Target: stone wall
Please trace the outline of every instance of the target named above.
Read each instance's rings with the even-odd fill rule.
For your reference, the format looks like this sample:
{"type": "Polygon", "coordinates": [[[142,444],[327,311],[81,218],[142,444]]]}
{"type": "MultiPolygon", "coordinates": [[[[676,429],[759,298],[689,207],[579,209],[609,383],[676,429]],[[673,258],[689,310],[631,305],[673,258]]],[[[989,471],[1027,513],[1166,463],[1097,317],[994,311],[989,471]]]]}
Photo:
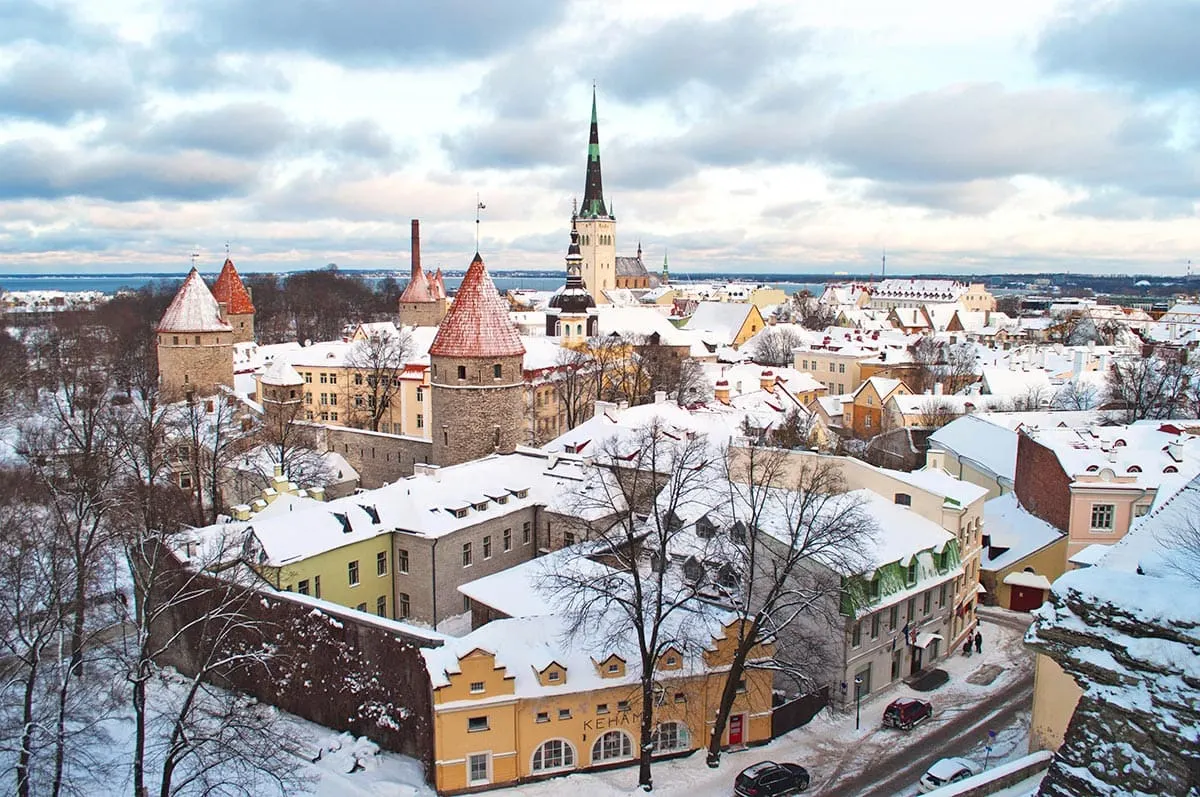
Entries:
{"type": "Polygon", "coordinates": [[[222,652],[262,650],[262,664],[214,670],[206,675],[211,682],[253,695],[257,699],[327,727],[368,737],[386,749],[414,757],[432,771],[431,685],[418,647],[441,645],[440,641],[421,637],[414,629],[303,596],[257,591],[209,576],[190,574],[169,554],[162,555],[167,564],[155,582],[151,600],[167,600],[171,603],[151,630],[150,647],[164,650],[156,660],[189,676],[204,672],[222,652]],[[214,645],[214,627],[231,625],[225,621],[234,613],[245,620],[235,624],[238,631],[214,645]]]}
{"type": "Polygon", "coordinates": [[[250,342],[254,342],[255,338],[254,325],[254,313],[236,314],[228,314],[222,313],[222,317],[233,329],[233,339],[235,343],[250,342]]]}
{"type": "Polygon", "coordinates": [[[184,399],[190,391],[199,397],[217,393],[219,384],[233,388],[233,338],[228,332],[218,333],[158,333],[157,353],[160,383],[165,398],[170,401],[184,399]]]}
{"type": "Polygon", "coordinates": [[[398,435],[393,435],[346,427],[308,424],[319,431],[325,444],[325,449],[342,455],[359,472],[361,488],[373,489],[412,475],[416,463],[427,463],[431,461],[431,442],[425,439],[398,435]]]}
{"type": "Polygon", "coordinates": [[[1068,532],[1070,527],[1070,479],[1063,470],[1054,452],[1023,433],[1018,433],[1017,463],[1014,490],[1023,508],[1064,532],[1068,532]]]}
{"type": "Polygon", "coordinates": [[[481,358],[433,357],[431,378],[432,450],[432,463],[443,466],[457,464],[497,452],[509,453],[525,441],[525,391],[521,357],[481,358]],[[497,379],[492,368],[500,364],[501,376],[497,379]]]}
{"type": "Polygon", "coordinates": [[[398,308],[399,323],[404,326],[433,327],[439,325],[447,313],[448,305],[447,301],[443,299],[429,302],[400,302],[398,308]]]}

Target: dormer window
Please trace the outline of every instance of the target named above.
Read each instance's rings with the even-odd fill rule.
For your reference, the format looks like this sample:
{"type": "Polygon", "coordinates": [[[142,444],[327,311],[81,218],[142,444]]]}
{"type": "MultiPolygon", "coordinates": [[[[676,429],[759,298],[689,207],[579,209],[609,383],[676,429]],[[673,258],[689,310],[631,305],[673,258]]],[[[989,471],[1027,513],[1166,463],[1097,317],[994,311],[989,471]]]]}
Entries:
{"type": "Polygon", "coordinates": [[[1096,472],[1100,469],[1098,465],[1093,464],[1086,467],[1086,471],[1090,473],[1096,472]]]}
{"type": "Polygon", "coordinates": [[[484,501],[480,503],[472,503],[472,508],[478,511],[485,511],[488,506],[488,501],[484,501]]]}
{"type": "Polygon", "coordinates": [[[516,498],[520,499],[527,498],[529,491],[527,487],[522,489],[510,491],[516,498]]]}
{"type": "Polygon", "coordinates": [[[1163,474],[1172,474],[1178,472],[1178,468],[1173,465],[1169,465],[1163,468],[1163,474]]]}
{"type": "Polygon", "coordinates": [[[468,513],[468,508],[458,508],[458,509],[451,510],[456,518],[465,518],[468,513]]]}
{"type": "Polygon", "coordinates": [[[607,667],[607,672],[611,674],[615,674],[619,673],[620,667],[619,663],[615,662],[611,662],[607,667]]]}
{"type": "Polygon", "coordinates": [[[1137,465],[1132,465],[1127,468],[1127,473],[1142,473],[1142,468],[1137,465]]]}
{"type": "Polygon", "coordinates": [[[906,576],[906,583],[910,585],[917,583],[918,567],[915,557],[908,566],[906,576]]]}

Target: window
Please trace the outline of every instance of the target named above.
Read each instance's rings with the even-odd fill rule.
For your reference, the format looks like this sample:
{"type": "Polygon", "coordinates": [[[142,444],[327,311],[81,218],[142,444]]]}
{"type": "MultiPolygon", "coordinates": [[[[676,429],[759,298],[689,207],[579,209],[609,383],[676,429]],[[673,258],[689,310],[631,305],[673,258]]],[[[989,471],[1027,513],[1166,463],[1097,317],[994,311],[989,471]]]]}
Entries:
{"type": "Polygon", "coordinates": [[[179,336],[175,335],[177,336],[173,336],[173,345],[179,346],[179,336]]]}
{"type": "Polygon", "coordinates": [[[481,681],[471,682],[469,688],[470,694],[479,694],[485,692],[485,682],[481,681]]]}
{"type": "Polygon", "coordinates": [[[493,364],[493,377],[496,379],[500,379],[502,375],[502,368],[501,364],[493,364]]]}
{"type": "Polygon", "coordinates": [[[536,723],[545,723],[549,722],[549,712],[537,712],[536,717],[536,723]]]}
{"type": "Polygon", "coordinates": [[[551,682],[558,682],[560,679],[560,672],[556,670],[547,673],[547,680],[551,682]]]}
{"type": "Polygon", "coordinates": [[[379,552],[377,555],[377,576],[386,576],[388,571],[387,560],[387,552],[379,552]]]}
{"type": "Polygon", "coordinates": [[[179,487],[182,489],[191,489],[193,484],[191,475],[188,471],[179,472],[179,487]]]}
{"type": "Polygon", "coordinates": [[[673,698],[675,703],[680,704],[687,702],[687,697],[685,693],[681,692],[675,692],[673,698]]]}
{"type": "Polygon", "coordinates": [[[410,598],[408,593],[401,592],[397,594],[398,612],[398,619],[407,619],[410,614],[410,598]]]}
{"type": "Polygon", "coordinates": [[[376,603],[376,614],[381,617],[387,617],[386,596],[378,596],[376,603]]]}
{"type": "Polygon", "coordinates": [[[628,712],[630,709],[630,702],[627,700],[623,700],[618,702],[617,707],[618,712],[628,712]]]}
{"type": "Polygon", "coordinates": [[[570,532],[564,532],[563,538],[564,542],[564,546],[571,546],[575,544],[576,540],[574,534],[570,532]]]}
{"type": "Polygon", "coordinates": [[[478,717],[472,717],[468,718],[468,732],[477,732],[489,730],[489,722],[487,716],[482,716],[478,717]]]}
{"type": "Polygon", "coordinates": [[[662,753],[689,749],[690,744],[689,733],[686,725],[680,722],[666,722],[658,725],[652,737],[653,752],[662,753]]]}
{"type": "Polygon", "coordinates": [[[605,714],[609,713],[609,708],[607,703],[600,703],[602,704],[597,704],[595,714],[605,714]]]}
{"type": "Polygon", "coordinates": [[[366,612],[367,608],[367,603],[363,602],[356,605],[356,610],[362,612],[366,612]]]}
{"type": "Polygon", "coordinates": [[[747,690],[747,683],[745,678],[741,678],[738,682],[736,689],[736,693],[745,693],[747,690]]]}
{"type": "Polygon", "coordinates": [[[932,592],[926,591],[923,596],[923,613],[927,615],[931,612],[932,596],[932,592]]]}
{"type": "Polygon", "coordinates": [[[468,771],[468,786],[486,785],[491,782],[489,773],[490,765],[490,755],[487,753],[477,753],[468,755],[467,759],[468,771]]]}
{"type": "Polygon", "coordinates": [[[464,595],[463,598],[463,610],[462,608],[463,613],[472,611],[471,600],[468,596],[464,595]]]}
{"type": "Polygon", "coordinates": [[[350,586],[357,586],[359,583],[359,564],[357,559],[348,563],[348,582],[350,586]]]}
{"type": "Polygon", "coordinates": [[[469,542],[462,545],[462,564],[464,568],[472,565],[472,543],[469,542]]]}
{"type": "Polygon", "coordinates": [[[1143,517],[1149,512],[1150,506],[1149,504],[1142,504],[1134,507],[1134,517],[1143,517]]]}
{"type": "Polygon", "coordinates": [[[868,415],[864,417],[864,426],[868,429],[872,427],[872,417],[868,415]]]}
{"type": "Polygon", "coordinates": [[[838,373],[840,373],[844,374],[845,372],[845,364],[843,363],[839,363],[838,366],[838,373]]]}
{"type": "Polygon", "coordinates": [[[915,557],[908,566],[906,576],[906,583],[910,585],[915,584],[917,580],[918,570],[918,566],[915,557]]]}
{"type": "Polygon", "coordinates": [[[608,665],[607,669],[609,673],[618,673],[620,669],[620,664],[616,662],[612,662],[608,665]]]}
{"type": "Polygon", "coordinates": [[[512,534],[511,529],[506,528],[503,532],[502,541],[504,551],[510,551],[512,547],[512,534]]]}
{"type": "Polygon", "coordinates": [[[424,428],[424,419],[423,414],[418,413],[416,416],[416,428],[420,429],[424,428]]]}
{"type": "Polygon", "coordinates": [[[1114,505],[1110,504],[1093,504],[1091,512],[1091,528],[1094,530],[1112,530],[1114,525],[1114,505]]]}
{"type": "Polygon", "coordinates": [[[605,733],[595,740],[592,751],[592,759],[593,763],[631,758],[633,745],[630,735],[620,730],[613,730],[605,733]]]}
{"type": "Polygon", "coordinates": [[[873,601],[878,599],[880,597],[881,587],[880,580],[877,574],[877,576],[868,582],[868,598],[873,601]]]}
{"type": "Polygon", "coordinates": [[[485,560],[491,558],[492,552],[491,535],[485,535],[483,539],[483,557],[485,560]]]}
{"type": "Polygon", "coordinates": [[[894,493],[894,502],[896,505],[911,506],[912,500],[910,494],[904,493],[894,493]]]}
{"type": "Polygon", "coordinates": [[[915,598],[912,598],[907,601],[907,613],[906,617],[910,620],[915,617],[915,598]]]}
{"type": "Polygon", "coordinates": [[[829,370],[831,373],[835,372],[835,365],[832,361],[829,364],[829,370]]]}
{"type": "Polygon", "coordinates": [[[321,587],[320,576],[316,575],[313,580],[314,586],[314,597],[321,598],[321,587]]]}
{"type": "Polygon", "coordinates": [[[416,402],[423,402],[424,398],[424,392],[422,387],[418,387],[416,391],[416,402]]]}
{"type": "Polygon", "coordinates": [[[944,607],[946,603],[947,593],[947,584],[942,584],[939,590],[939,595],[938,604],[939,608],[944,607]]]}
{"type": "Polygon", "coordinates": [[[397,569],[401,573],[409,573],[409,552],[405,549],[397,549],[396,554],[397,569]]]}
{"type": "Polygon", "coordinates": [[[530,544],[531,538],[531,522],[526,520],[523,524],[522,530],[523,544],[527,545],[530,544]]]}
{"type": "Polygon", "coordinates": [[[460,380],[464,380],[466,377],[466,367],[461,365],[457,367],[457,378],[460,380]]]}
{"type": "Polygon", "coordinates": [[[305,595],[309,595],[309,581],[306,579],[299,581],[297,585],[297,590],[298,594],[305,595]]]}
{"type": "Polygon", "coordinates": [[[568,707],[564,709],[558,709],[558,718],[561,722],[561,720],[567,720],[571,719],[571,711],[568,707]]]}
{"type": "Polygon", "coordinates": [[[880,619],[881,617],[880,613],[874,613],[871,618],[871,639],[874,640],[879,637],[881,623],[880,619]]]}
{"type": "Polygon", "coordinates": [[[363,375],[360,373],[354,373],[354,384],[360,387],[363,383],[363,375]]]}
{"type": "Polygon", "coordinates": [[[327,383],[327,374],[323,372],[319,374],[319,381],[322,385],[327,383]]]}
{"type": "Polygon", "coordinates": [[[337,384],[338,379],[336,373],[331,373],[329,376],[329,384],[337,384]]]}
{"type": "Polygon", "coordinates": [[[856,648],[861,646],[861,623],[855,623],[852,628],[851,643],[852,647],[856,648]]]}
{"type": "Polygon", "coordinates": [[[566,740],[558,739],[551,739],[541,744],[534,752],[531,768],[533,772],[542,772],[575,767],[575,750],[566,740]]]}

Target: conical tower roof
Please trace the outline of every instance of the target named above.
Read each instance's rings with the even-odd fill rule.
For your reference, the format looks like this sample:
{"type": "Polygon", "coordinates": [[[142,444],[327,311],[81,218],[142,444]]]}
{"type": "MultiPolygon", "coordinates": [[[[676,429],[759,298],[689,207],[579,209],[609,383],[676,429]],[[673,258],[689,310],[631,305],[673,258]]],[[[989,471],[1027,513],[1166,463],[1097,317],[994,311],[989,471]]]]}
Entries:
{"type": "Polygon", "coordinates": [[[281,358],[277,358],[266,370],[261,377],[261,383],[276,386],[292,386],[304,384],[303,379],[293,366],[281,358]]]}
{"type": "Polygon", "coordinates": [[[523,355],[525,350],[518,333],[508,314],[507,307],[494,285],[480,256],[477,252],[466,273],[447,314],[441,323],[429,351],[433,356],[486,358],[523,355]]]}
{"type": "Polygon", "coordinates": [[[175,333],[232,332],[232,327],[222,319],[219,305],[194,266],[160,320],[157,332],[175,333]]]}
{"type": "Polygon", "coordinates": [[[227,258],[219,275],[212,289],[212,293],[217,302],[225,304],[227,314],[233,315],[248,314],[256,312],[249,293],[242,282],[234,264],[231,259],[227,258]]]}
{"type": "Polygon", "coordinates": [[[408,284],[400,296],[399,302],[410,303],[431,302],[436,300],[429,288],[428,279],[420,265],[416,264],[412,269],[412,275],[408,284]]]}

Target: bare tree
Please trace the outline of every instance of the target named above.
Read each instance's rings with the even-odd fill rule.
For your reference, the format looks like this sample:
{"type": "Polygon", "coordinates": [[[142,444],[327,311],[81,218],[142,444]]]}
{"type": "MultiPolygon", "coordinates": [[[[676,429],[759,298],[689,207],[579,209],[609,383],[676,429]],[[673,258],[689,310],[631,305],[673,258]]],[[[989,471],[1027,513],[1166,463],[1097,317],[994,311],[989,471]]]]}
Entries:
{"type": "Polygon", "coordinates": [[[1105,400],[1116,420],[1125,423],[1146,419],[1162,419],[1176,417],[1186,393],[1189,376],[1180,359],[1173,357],[1164,358],[1156,355],[1148,358],[1132,357],[1119,360],[1112,364],[1106,376],[1105,400]]]}
{"type": "Polygon", "coordinates": [[[566,347],[561,347],[556,355],[555,368],[552,381],[556,397],[565,414],[566,428],[571,430],[590,417],[588,408],[594,400],[594,388],[592,383],[596,376],[597,367],[593,359],[586,349],[566,347]]]}
{"type": "Polygon", "coordinates": [[[832,308],[815,297],[807,290],[801,290],[791,296],[790,302],[786,306],[782,306],[780,315],[811,330],[821,330],[833,325],[836,319],[832,308]]]}
{"type": "Polygon", "coordinates": [[[846,493],[840,466],[832,459],[808,456],[796,461],[784,451],[753,446],[730,451],[726,457],[727,503],[730,523],[727,552],[739,587],[729,590],[729,607],[738,615],[736,643],[710,736],[706,761],[712,768],[719,764],[722,738],[741,683],[748,667],[768,667],[787,674],[801,689],[812,689],[832,662],[830,644],[839,615],[843,575],[862,572],[868,567],[867,547],[877,531],[858,499],[846,493]],[[765,656],[764,645],[776,641],[774,656],[765,656]]]}
{"type": "Polygon", "coordinates": [[[686,534],[680,519],[689,502],[709,489],[719,469],[718,457],[704,436],[679,436],[656,419],[626,436],[610,438],[599,447],[598,459],[611,465],[612,478],[597,481],[598,489],[578,494],[578,517],[616,517],[614,524],[587,528],[595,554],[611,569],[606,576],[598,578],[591,560],[582,551],[545,574],[542,586],[564,610],[576,642],[586,640],[603,652],[636,640],[641,710],[639,737],[639,784],[646,790],[652,789],[651,762],[654,750],[655,712],[655,670],[660,657],[672,646],[688,647],[689,622],[703,583],[682,578],[668,565],[674,544],[686,534]]]}
{"type": "Polygon", "coordinates": [[[29,378],[29,353],[23,343],[12,336],[6,328],[0,327],[0,419],[6,419],[15,408],[20,394],[27,386],[29,378]]]}
{"type": "Polygon", "coordinates": [[[228,396],[218,395],[204,399],[194,400],[176,406],[174,438],[177,442],[177,455],[188,477],[196,522],[200,524],[214,523],[225,504],[225,490],[230,476],[228,467],[241,446],[245,435],[237,417],[236,400],[228,396]]]}
{"type": "Polygon", "coordinates": [[[767,430],[767,441],[770,446],[782,449],[806,449],[812,444],[812,436],[815,426],[815,418],[812,412],[799,408],[793,408],[787,412],[779,424],[767,430]]]}
{"type": "Polygon", "coordinates": [[[785,327],[769,327],[756,337],[751,355],[756,363],[778,367],[791,366],[794,360],[792,351],[803,343],[799,334],[792,329],[785,327]]]}
{"type": "Polygon", "coordinates": [[[1013,410],[1018,412],[1043,410],[1051,405],[1055,394],[1048,384],[1029,384],[1024,390],[1010,398],[1013,410]]]}
{"type": "Polygon", "coordinates": [[[352,397],[353,417],[362,418],[366,428],[377,431],[401,388],[401,378],[406,363],[412,353],[413,344],[410,333],[402,328],[397,335],[375,332],[354,343],[346,360],[346,365],[354,371],[347,391],[352,397]]]}
{"type": "Polygon", "coordinates": [[[587,351],[595,365],[595,377],[592,385],[595,392],[596,400],[612,401],[620,397],[628,398],[622,391],[627,380],[623,372],[630,368],[630,357],[633,344],[618,334],[596,336],[587,341],[587,351]]]}
{"type": "Polygon", "coordinates": [[[911,367],[904,377],[904,381],[914,393],[923,393],[931,391],[934,385],[938,380],[938,369],[942,359],[941,347],[936,339],[931,336],[924,336],[910,348],[911,356],[911,367]]]}
{"type": "Polygon", "coordinates": [[[939,397],[931,396],[922,403],[917,421],[918,426],[931,429],[938,429],[954,420],[961,414],[949,400],[939,397]]]}
{"type": "Polygon", "coordinates": [[[1100,390],[1094,385],[1079,379],[1074,379],[1065,383],[1056,394],[1054,400],[1055,407],[1067,410],[1089,410],[1094,409],[1098,406],[1100,399],[1100,390]]]}
{"type": "Polygon", "coordinates": [[[971,343],[959,343],[943,346],[941,361],[936,373],[948,392],[957,393],[977,381],[979,377],[977,366],[978,360],[975,348],[971,343]]]}
{"type": "Polygon", "coordinates": [[[276,470],[302,488],[321,487],[326,485],[332,476],[321,443],[321,426],[300,420],[304,407],[297,403],[265,413],[254,436],[255,447],[245,452],[244,462],[248,470],[256,476],[255,482],[261,487],[269,487],[276,470]]]}

